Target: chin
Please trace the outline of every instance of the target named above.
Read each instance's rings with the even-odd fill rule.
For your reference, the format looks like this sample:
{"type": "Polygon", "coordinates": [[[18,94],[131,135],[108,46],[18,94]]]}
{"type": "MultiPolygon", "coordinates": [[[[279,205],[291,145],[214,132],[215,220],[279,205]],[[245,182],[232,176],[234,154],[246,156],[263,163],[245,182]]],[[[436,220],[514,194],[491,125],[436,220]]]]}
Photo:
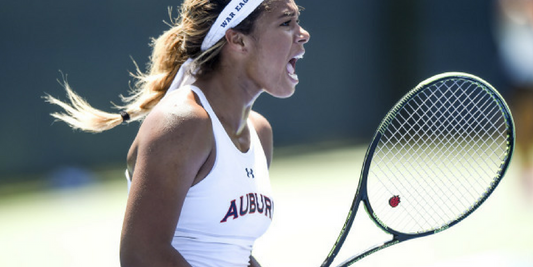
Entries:
{"type": "Polygon", "coordinates": [[[295,87],[290,87],[292,88],[289,88],[281,90],[269,90],[265,91],[267,92],[274,97],[282,99],[291,97],[295,92],[295,87]]]}

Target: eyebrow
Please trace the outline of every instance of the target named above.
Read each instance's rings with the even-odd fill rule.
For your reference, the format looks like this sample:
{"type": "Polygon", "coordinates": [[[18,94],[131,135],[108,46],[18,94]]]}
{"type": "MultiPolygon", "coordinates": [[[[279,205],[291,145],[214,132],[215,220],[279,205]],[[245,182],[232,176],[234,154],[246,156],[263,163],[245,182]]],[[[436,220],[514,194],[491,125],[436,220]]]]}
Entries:
{"type": "MultiPolygon", "coordinates": [[[[288,10],[284,11],[283,11],[281,16],[279,16],[279,19],[287,17],[295,17],[296,15],[296,11],[288,10]]],[[[300,10],[297,11],[298,15],[300,15],[300,10]]]]}

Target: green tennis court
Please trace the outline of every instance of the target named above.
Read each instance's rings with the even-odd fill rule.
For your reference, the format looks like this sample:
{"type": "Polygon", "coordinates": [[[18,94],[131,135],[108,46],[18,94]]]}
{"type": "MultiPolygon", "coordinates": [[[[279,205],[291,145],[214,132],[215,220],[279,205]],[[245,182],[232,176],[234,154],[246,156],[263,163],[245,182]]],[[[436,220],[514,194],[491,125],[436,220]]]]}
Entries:
{"type": "MultiPolygon", "coordinates": [[[[74,189],[52,190],[5,196],[0,196],[0,266],[51,266],[56,267],[119,266],[118,250],[121,227],[127,194],[123,171],[119,168],[95,173],[108,181],[74,189]]],[[[366,146],[347,146],[343,148],[303,150],[295,148],[280,149],[277,153],[271,168],[271,176],[275,198],[275,214],[272,226],[268,233],[258,241],[254,250],[256,258],[266,267],[300,266],[305,267],[319,266],[329,251],[341,228],[355,192],[366,146]]],[[[385,249],[358,262],[356,266],[434,267],[449,266],[533,266],[533,208],[522,192],[515,165],[511,164],[510,170],[496,191],[481,208],[463,222],[439,234],[407,242],[385,249]]],[[[349,238],[339,257],[372,245],[384,235],[363,216],[358,216],[352,230],[358,239],[349,238]]],[[[3,188],[1,192],[7,192],[8,188],[3,188]]]]}

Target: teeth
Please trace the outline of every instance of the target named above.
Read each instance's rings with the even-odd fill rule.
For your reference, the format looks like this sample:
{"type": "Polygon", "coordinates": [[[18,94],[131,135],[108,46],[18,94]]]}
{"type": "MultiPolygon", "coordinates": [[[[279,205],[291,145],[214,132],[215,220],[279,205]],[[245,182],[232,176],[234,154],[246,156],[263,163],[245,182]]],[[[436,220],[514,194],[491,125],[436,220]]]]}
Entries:
{"type": "Polygon", "coordinates": [[[296,63],[298,60],[303,58],[303,54],[304,54],[303,52],[297,55],[288,62],[286,68],[288,74],[290,78],[296,81],[299,81],[298,76],[295,72],[295,67],[296,63]]]}
{"type": "Polygon", "coordinates": [[[298,77],[296,73],[295,75],[294,59],[288,63],[286,69],[287,67],[287,72],[289,76],[290,77],[294,80],[298,81],[298,77]]]}
{"type": "Polygon", "coordinates": [[[290,61],[287,65],[287,71],[289,74],[293,74],[295,73],[295,69],[292,63],[290,61]]]}
{"type": "Polygon", "coordinates": [[[298,77],[298,75],[292,73],[288,73],[289,76],[293,79],[297,81],[299,80],[298,77]]]}

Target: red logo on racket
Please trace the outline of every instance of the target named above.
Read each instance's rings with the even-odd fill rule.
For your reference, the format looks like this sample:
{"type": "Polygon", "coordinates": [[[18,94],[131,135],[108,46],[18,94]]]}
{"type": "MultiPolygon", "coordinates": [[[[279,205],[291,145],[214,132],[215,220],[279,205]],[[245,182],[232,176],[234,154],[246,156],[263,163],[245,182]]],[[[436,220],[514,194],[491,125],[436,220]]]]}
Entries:
{"type": "Polygon", "coordinates": [[[398,206],[399,205],[401,201],[400,202],[400,197],[397,195],[392,197],[389,200],[389,205],[394,208],[398,206]]]}

